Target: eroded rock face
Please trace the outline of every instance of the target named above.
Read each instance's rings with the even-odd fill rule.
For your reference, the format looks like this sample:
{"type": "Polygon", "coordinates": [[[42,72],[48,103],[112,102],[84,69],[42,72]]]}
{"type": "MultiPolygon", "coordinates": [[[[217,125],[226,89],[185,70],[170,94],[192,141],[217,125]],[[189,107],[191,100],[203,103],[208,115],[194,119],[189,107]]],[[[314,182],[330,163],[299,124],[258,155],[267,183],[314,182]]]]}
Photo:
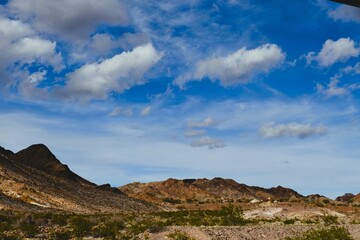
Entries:
{"type": "Polygon", "coordinates": [[[62,164],[51,152],[46,146],[41,144],[32,146],[15,154],[3,148],[0,149],[0,208],[18,211],[40,211],[48,209],[54,209],[79,213],[111,213],[133,211],[153,211],[159,208],[143,202],[127,197],[118,190],[114,190],[110,185],[98,186],[82,178],[70,170],[67,166],[62,164]]]}

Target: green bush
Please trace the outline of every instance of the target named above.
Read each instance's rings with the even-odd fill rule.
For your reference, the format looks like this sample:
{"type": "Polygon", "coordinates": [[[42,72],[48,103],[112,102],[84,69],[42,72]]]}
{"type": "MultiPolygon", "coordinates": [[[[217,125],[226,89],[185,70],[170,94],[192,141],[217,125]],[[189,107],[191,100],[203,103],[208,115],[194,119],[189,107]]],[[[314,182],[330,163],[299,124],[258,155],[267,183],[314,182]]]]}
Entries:
{"type": "Polygon", "coordinates": [[[301,236],[295,237],[289,237],[285,239],[287,240],[353,240],[352,236],[351,236],[346,228],[342,227],[336,227],[332,227],[327,229],[311,230],[305,233],[301,236]]]}

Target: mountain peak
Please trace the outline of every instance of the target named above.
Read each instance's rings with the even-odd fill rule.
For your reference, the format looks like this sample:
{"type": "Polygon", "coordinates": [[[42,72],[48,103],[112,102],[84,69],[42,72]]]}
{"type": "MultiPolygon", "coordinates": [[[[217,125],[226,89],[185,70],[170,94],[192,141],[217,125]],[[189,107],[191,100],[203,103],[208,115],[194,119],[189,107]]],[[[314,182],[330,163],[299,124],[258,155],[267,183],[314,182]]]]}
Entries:
{"type": "Polygon", "coordinates": [[[46,145],[42,144],[34,144],[25,149],[20,151],[15,154],[16,161],[26,165],[44,172],[51,175],[63,178],[76,182],[89,185],[94,185],[94,184],[82,178],[70,170],[67,165],[61,163],[56,157],[49,149],[46,145]]]}

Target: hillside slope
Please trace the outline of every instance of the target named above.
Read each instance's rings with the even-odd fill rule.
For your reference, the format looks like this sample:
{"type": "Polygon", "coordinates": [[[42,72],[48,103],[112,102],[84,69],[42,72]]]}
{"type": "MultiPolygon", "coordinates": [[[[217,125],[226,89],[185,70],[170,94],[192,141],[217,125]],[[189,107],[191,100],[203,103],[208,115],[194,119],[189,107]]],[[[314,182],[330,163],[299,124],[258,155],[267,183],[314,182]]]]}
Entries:
{"type": "Polygon", "coordinates": [[[68,167],[64,165],[43,145],[34,145],[16,154],[3,148],[0,148],[0,209],[19,210],[39,210],[54,209],[72,212],[83,213],[107,213],[130,211],[151,211],[158,208],[144,202],[127,197],[119,191],[114,191],[108,185],[98,186],[82,178],[71,171],[68,167]]]}

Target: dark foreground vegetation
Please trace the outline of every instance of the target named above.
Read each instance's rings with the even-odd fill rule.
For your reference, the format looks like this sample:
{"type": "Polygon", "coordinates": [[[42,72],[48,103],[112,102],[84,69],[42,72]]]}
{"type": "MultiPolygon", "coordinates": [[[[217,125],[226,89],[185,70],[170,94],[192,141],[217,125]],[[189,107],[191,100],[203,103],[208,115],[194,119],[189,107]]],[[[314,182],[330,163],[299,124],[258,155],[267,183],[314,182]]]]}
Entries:
{"type": "MultiPolygon", "coordinates": [[[[244,219],[242,209],[234,205],[229,205],[219,210],[204,210],[164,212],[159,212],[147,214],[127,214],[105,215],[85,215],[63,214],[48,213],[16,214],[8,212],[4,212],[0,214],[0,239],[7,240],[29,238],[54,239],[58,240],[75,238],[80,239],[84,237],[92,237],[106,239],[118,239],[123,240],[138,239],[139,234],[146,233],[158,233],[163,231],[170,226],[240,226],[250,224],[258,224],[266,222],[281,222],[284,224],[294,224],[298,219],[288,219],[282,222],[279,218],[271,219],[244,219]]],[[[352,239],[346,228],[331,226],[317,230],[312,230],[300,236],[295,236],[286,240],[330,240],[334,239],[345,240],[352,239]]],[[[166,236],[170,239],[188,240],[195,239],[180,231],[176,231],[166,236]]],[[[335,219],[329,224],[329,219],[325,217],[322,222],[324,226],[328,225],[337,223],[335,219]]],[[[319,223],[319,221],[312,221],[307,224],[319,223]]]]}

